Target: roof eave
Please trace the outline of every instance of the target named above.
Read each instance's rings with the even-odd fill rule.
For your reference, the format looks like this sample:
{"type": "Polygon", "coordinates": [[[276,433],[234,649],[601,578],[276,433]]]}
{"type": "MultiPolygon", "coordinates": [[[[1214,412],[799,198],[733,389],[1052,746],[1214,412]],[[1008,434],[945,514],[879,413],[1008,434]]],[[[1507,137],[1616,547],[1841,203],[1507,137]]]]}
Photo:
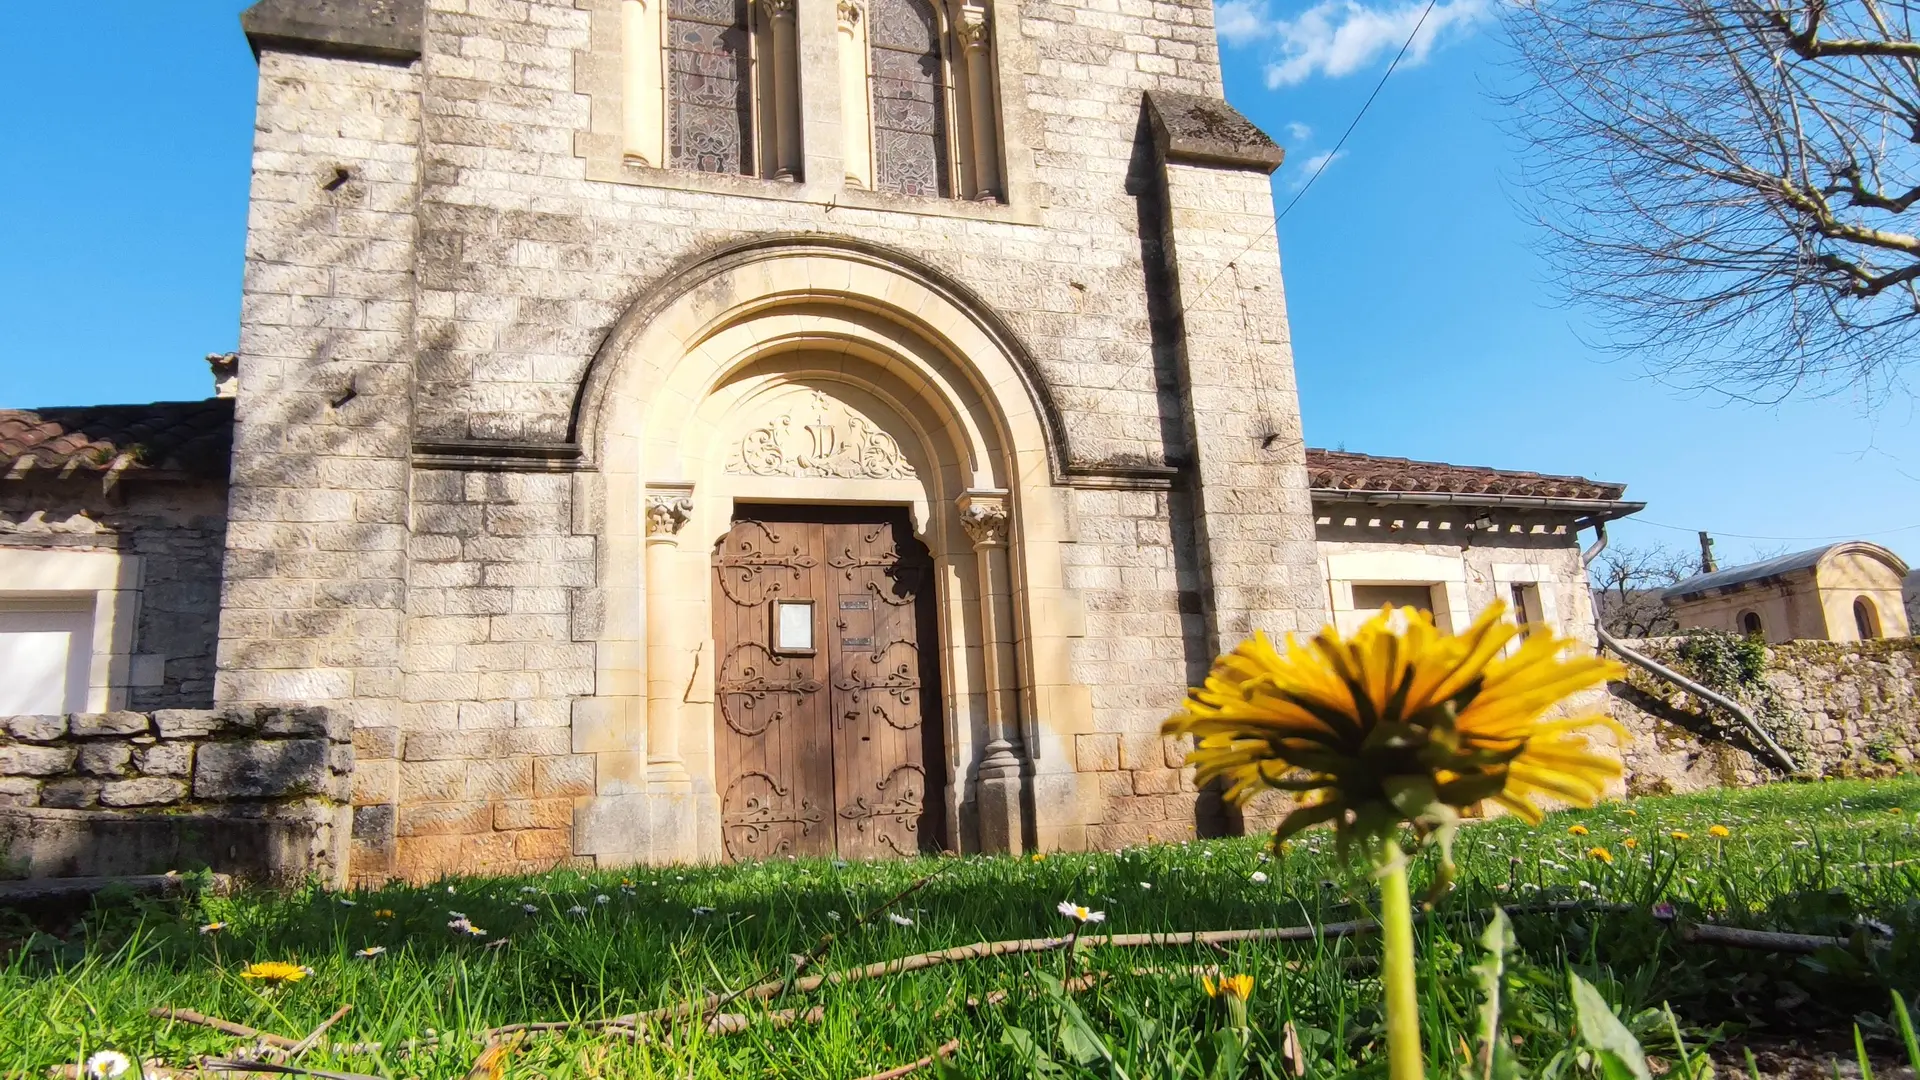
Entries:
{"type": "Polygon", "coordinates": [[[1626,517],[1645,509],[1646,503],[1614,499],[1590,499],[1486,493],[1385,491],[1329,488],[1313,488],[1310,492],[1315,503],[1361,503],[1371,505],[1413,505],[1516,509],[1565,514],[1582,523],[1594,524],[1626,517]]]}

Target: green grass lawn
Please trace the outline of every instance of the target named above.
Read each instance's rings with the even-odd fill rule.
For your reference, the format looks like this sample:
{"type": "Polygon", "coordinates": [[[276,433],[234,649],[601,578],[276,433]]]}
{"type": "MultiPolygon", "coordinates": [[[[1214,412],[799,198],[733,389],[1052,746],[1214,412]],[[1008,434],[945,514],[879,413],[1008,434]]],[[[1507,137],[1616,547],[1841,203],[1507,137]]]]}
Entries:
{"type": "MultiPolygon", "coordinates": [[[[1366,875],[1338,863],[1329,833],[1314,831],[1269,861],[1259,838],[1203,841],[1109,854],[845,864],[805,861],[445,882],[341,895],[313,890],[165,903],[106,899],[71,926],[0,925],[0,1072],[36,1073],[106,1048],[177,1065],[239,1045],[230,1035],[148,1016],[154,1006],[188,1008],[298,1039],[344,1003],[354,1007],[328,1039],[386,1045],[376,1053],[310,1052],[302,1065],[394,1077],[465,1077],[480,1049],[472,1033],[503,1023],[612,1017],[776,978],[833,934],[815,972],[967,943],[1066,934],[1072,925],[1054,909],[1067,899],[1104,911],[1112,933],[1311,925],[1366,917],[1372,906],[1366,875]],[[302,982],[270,990],[238,975],[256,961],[286,961],[313,969],[302,982]],[[923,877],[926,885],[864,926],[858,917],[923,877]],[[432,1034],[438,1044],[404,1055],[397,1045],[432,1034]],[[462,935],[447,925],[463,916],[487,936],[462,935]]],[[[1462,831],[1457,886],[1419,931],[1429,1070],[1455,1076],[1477,1034],[1479,933],[1491,906],[1590,902],[1513,917],[1520,949],[1507,968],[1506,1033],[1527,1076],[1591,1075],[1570,1052],[1569,966],[1597,985],[1656,1055],[1674,1056],[1664,1002],[1689,1040],[1849,1046],[1857,1022],[1872,1045],[1893,1048],[1888,989],[1920,990],[1920,780],[1776,787],[1637,801],[1552,816],[1538,829],[1505,819],[1462,831]],[[1650,910],[1670,902],[1680,920],[1856,938],[1853,946],[1800,957],[1686,944],[1650,910]]],[[[728,1008],[745,1015],[822,1005],[820,1022],[710,1034],[688,1021],[637,1041],[584,1030],[529,1038],[511,1060],[512,1076],[861,1077],[910,1062],[957,1038],[949,1068],[966,1077],[1125,1077],[1293,1076],[1290,1059],[1313,1077],[1385,1072],[1374,936],[1330,940],[1169,948],[1083,947],[959,963],[728,1008]],[[1201,989],[1195,968],[1253,975],[1250,1059],[1240,1072],[1220,1060],[1226,1016],[1201,989]],[[1049,988],[1049,978],[1090,976],[1078,993],[1049,988]]]]}

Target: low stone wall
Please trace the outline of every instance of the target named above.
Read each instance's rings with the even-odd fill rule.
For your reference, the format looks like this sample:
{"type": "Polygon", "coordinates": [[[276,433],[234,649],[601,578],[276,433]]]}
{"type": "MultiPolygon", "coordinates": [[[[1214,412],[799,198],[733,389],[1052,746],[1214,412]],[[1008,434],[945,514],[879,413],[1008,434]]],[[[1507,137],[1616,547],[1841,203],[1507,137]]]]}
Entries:
{"type": "Polygon", "coordinates": [[[320,708],[258,708],[0,717],[0,877],[70,877],[139,874],[206,868],[248,880],[283,882],[314,875],[336,883],[345,877],[354,753],[347,719],[320,708]]]}
{"type": "MultiPolygon", "coordinates": [[[[1920,638],[1851,643],[1800,641],[1767,647],[1760,685],[1732,691],[1796,760],[1802,775],[1823,777],[1881,775],[1913,770],[1920,757],[1920,638]]],[[[1784,771],[1755,746],[1733,717],[1634,667],[1625,681],[1611,685],[1613,714],[1636,736],[1625,750],[1628,790],[1635,794],[1684,792],[1719,786],[1743,786],[1786,778],[1784,771]]],[[[1679,638],[1629,643],[1637,650],[1685,674],[1697,675],[1679,655],[1679,638]]]]}

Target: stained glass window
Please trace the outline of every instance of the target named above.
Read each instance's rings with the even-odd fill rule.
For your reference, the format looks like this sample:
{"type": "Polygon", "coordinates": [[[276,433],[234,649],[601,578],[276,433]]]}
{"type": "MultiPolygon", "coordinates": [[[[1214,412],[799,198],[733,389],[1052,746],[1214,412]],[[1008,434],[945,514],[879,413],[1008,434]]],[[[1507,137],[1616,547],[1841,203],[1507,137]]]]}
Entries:
{"type": "Polygon", "coordinates": [[[667,79],[670,163],[673,167],[713,173],[754,173],[750,84],[750,41],[746,0],[670,0],[667,12],[667,79]]]}
{"type": "Polygon", "coordinates": [[[872,0],[870,25],[875,179],[877,190],[917,196],[949,196],[950,168],[947,132],[947,105],[940,44],[940,22],[930,0],[872,0]]]}

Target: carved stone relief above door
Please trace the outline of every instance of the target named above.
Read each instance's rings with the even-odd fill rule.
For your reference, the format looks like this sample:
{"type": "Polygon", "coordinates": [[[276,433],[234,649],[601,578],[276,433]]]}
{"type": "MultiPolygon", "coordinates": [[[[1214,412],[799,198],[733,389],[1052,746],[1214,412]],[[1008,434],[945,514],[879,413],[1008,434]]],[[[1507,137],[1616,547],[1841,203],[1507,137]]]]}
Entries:
{"type": "Polygon", "coordinates": [[[918,474],[889,425],[867,411],[820,389],[793,387],[789,392],[771,396],[752,413],[745,432],[731,445],[725,471],[734,475],[855,479],[914,479],[918,474]]]}

